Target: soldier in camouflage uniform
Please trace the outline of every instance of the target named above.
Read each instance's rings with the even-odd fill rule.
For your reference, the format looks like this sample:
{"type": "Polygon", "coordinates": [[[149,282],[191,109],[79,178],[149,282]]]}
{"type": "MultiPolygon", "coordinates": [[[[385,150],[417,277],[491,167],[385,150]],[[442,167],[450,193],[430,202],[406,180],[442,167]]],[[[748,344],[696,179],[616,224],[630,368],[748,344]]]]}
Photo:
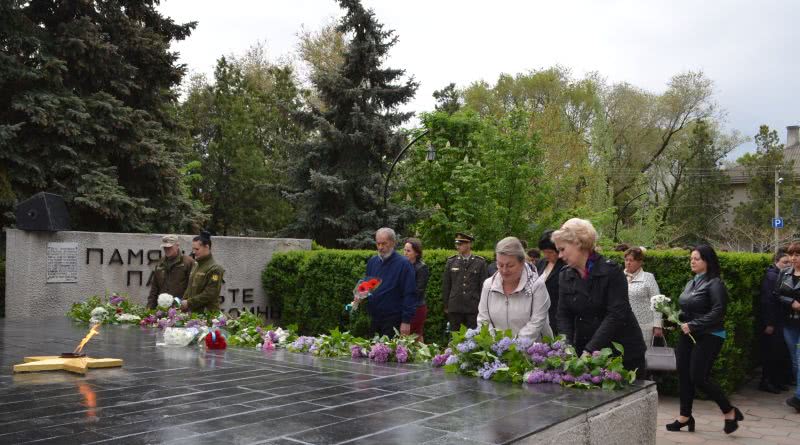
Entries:
{"type": "Polygon", "coordinates": [[[186,255],[182,255],[179,243],[179,238],[175,235],[165,235],[162,239],[161,246],[164,252],[164,256],[157,264],[153,272],[148,298],[147,307],[151,309],[156,309],[158,295],[162,293],[168,293],[174,297],[183,298],[188,285],[190,273],[195,262],[192,258],[186,255]]]}
{"type": "Polygon", "coordinates": [[[458,330],[462,324],[470,328],[477,328],[477,320],[478,306],[483,282],[487,276],[487,263],[485,259],[472,253],[472,247],[473,237],[464,233],[458,232],[455,241],[458,254],[448,258],[442,278],[442,292],[444,309],[450,323],[451,330],[458,330]]]}
{"type": "Polygon", "coordinates": [[[209,233],[205,231],[193,239],[192,248],[197,262],[191,272],[189,279],[189,285],[182,303],[182,308],[197,312],[218,312],[220,308],[220,296],[224,273],[222,266],[216,264],[211,253],[211,238],[209,233]]]}

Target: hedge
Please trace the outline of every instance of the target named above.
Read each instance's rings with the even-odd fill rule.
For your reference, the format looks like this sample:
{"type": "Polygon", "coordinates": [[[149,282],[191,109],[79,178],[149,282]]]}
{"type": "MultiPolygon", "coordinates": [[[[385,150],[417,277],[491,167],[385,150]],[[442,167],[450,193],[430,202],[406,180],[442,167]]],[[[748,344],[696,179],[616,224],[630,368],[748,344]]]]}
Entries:
{"type": "MultiPolygon", "coordinates": [[[[315,335],[338,326],[350,330],[355,335],[368,335],[368,321],[362,309],[351,320],[343,311],[344,305],[352,301],[352,290],[357,280],[363,276],[367,260],[375,251],[314,250],[276,253],[263,272],[262,278],[265,291],[269,296],[273,310],[279,312],[283,324],[297,323],[301,333],[315,335]]],[[[721,353],[715,364],[714,374],[725,391],[731,391],[745,382],[757,359],[757,346],[756,323],[758,292],[765,269],[770,263],[770,255],[743,253],[720,253],[722,273],[729,292],[729,298],[725,326],[728,336],[721,353]]],[[[648,251],[644,269],[655,274],[662,293],[676,300],[685,284],[692,276],[689,267],[689,254],[686,250],[648,251]]],[[[441,300],[441,279],[446,258],[455,253],[449,250],[426,250],[423,257],[432,272],[427,291],[428,317],[425,326],[425,340],[443,345],[448,340],[445,334],[446,323],[441,300]]],[[[674,372],[655,376],[659,383],[659,391],[675,394],[677,385],[674,372]]],[[[668,331],[668,343],[675,346],[679,334],[676,329],[668,331]]],[[[609,258],[622,264],[622,254],[618,252],[606,252],[609,258]]],[[[489,261],[493,260],[493,252],[476,252],[489,261]]]]}

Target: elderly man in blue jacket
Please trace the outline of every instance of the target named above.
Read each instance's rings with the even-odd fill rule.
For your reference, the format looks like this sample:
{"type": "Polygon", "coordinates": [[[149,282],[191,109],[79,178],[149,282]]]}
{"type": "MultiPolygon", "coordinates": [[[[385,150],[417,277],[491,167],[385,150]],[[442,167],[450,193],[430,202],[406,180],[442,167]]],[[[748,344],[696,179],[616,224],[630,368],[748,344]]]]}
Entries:
{"type": "Polygon", "coordinates": [[[375,235],[377,254],[369,259],[367,263],[366,273],[367,277],[376,277],[381,280],[381,284],[368,298],[368,312],[371,318],[371,327],[373,332],[379,335],[394,336],[394,329],[399,329],[400,333],[406,335],[410,333],[410,322],[416,310],[416,280],[413,265],[404,257],[398,254],[394,249],[398,239],[393,229],[384,227],[378,230],[375,235]]]}

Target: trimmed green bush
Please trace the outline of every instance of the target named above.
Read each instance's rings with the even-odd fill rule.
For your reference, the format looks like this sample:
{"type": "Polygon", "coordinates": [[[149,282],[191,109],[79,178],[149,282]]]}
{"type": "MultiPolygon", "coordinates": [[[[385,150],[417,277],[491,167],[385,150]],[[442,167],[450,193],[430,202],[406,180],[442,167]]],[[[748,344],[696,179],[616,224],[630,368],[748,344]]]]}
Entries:
{"type": "MultiPolygon", "coordinates": [[[[339,326],[349,330],[355,335],[367,335],[369,322],[361,307],[350,320],[342,308],[352,300],[352,290],[358,279],[363,277],[367,260],[375,251],[324,250],[276,253],[264,271],[262,277],[265,291],[269,296],[273,310],[279,311],[283,324],[296,323],[303,334],[318,334],[339,326]]],[[[723,279],[728,288],[729,298],[725,325],[728,337],[715,364],[714,375],[725,391],[730,391],[744,383],[749,372],[755,367],[757,346],[756,323],[758,292],[766,267],[770,264],[770,256],[763,254],[735,253],[720,253],[723,279]]],[[[655,275],[662,292],[676,302],[685,284],[692,276],[689,266],[689,253],[684,250],[648,251],[644,268],[655,275]]],[[[441,300],[441,280],[445,261],[454,251],[447,250],[425,250],[424,259],[431,272],[427,293],[428,316],[425,327],[425,340],[443,345],[449,341],[445,335],[446,321],[441,300]]],[[[677,381],[674,372],[655,376],[659,381],[659,390],[665,393],[676,393],[677,381]]],[[[667,334],[669,345],[676,345],[679,332],[672,328],[667,334]]],[[[618,252],[604,252],[610,259],[622,263],[622,254],[618,252]]],[[[493,260],[493,252],[476,252],[489,261],[493,260]]]]}

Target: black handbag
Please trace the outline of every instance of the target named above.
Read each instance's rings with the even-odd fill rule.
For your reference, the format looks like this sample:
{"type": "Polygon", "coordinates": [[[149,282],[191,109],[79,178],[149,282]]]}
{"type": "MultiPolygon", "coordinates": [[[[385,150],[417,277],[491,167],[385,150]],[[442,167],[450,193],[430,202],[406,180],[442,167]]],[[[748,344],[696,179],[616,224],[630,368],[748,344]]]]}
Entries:
{"type": "Polygon", "coordinates": [[[663,335],[659,336],[664,340],[664,346],[655,346],[654,343],[656,337],[654,334],[651,339],[651,343],[648,347],[645,354],[646,368],[651,371],[674,371],[677,369],[675,352],[673,348],[666,346],[666,340],[663,335]]]}

